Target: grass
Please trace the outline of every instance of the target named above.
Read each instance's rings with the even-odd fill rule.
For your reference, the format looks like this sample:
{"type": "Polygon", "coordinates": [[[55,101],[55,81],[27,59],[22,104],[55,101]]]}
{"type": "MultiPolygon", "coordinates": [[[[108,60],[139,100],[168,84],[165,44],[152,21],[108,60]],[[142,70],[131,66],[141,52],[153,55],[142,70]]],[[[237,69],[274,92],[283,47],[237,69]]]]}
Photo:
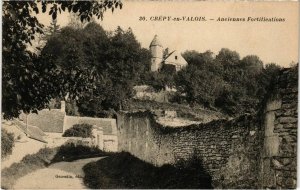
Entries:
{"type": "Polygon", "coordinates": [[[147,100],[131,100],[129,106],[125,109],[130,110],[137,110],[141,109],[152,110],[173,110],[177,112],[177,116],[183,118],[192,120],[197,121],[202,121],[206,122],[206,120],[210,120],[219,119],[223,118],[227,116],[220,112],[200,107],[195,107],[191,108],[190,106],[182,104],[173,103],[169,103],[165,102],[165,103],[158,102],[147,100]]]}
{"type": "Polygon", "coordinates": [[[110,154],[102,151],[95,147],[91,147],[80,145],[75,147],[72,143],[67,145],[63,145],[58,148],[44,148],[35,154],[26,155],[19,163],[14,163],[9,167],[2,170],[1,188],[6,189],[11,189],[14,185],[18,179],[26,175],[39,169],[47,168],[50,164],[56,163],[62,161],[72,161],[85,158],[89,158],[108,155],[110,154]]]}
{"type": "Polygon", "coordinates": [[[9,168],[5,168],[2,172],[1,183],[1,188],[6,189],[11,189],[17,180],[18,179],[36,170],[41,169],[47,167],[50,163],[56,152],[56,149],[52,148],[52,149],[48,148],[44,148],[35,154],[27,155],[18,163],[13,163],[9,168]]]}
{"type": "Polygon", "coordinates": [[[182,189],[203,188],[207,189],[212,188],[211,183],[211,177],[203,168],[200,160],[196,159],[192,159],[186,162],[182,161],[175,166],[171,165],[164,165],[160,167],[156,167],[137,158],[126,152],[122,152],[120,153],[116,153],[106,158],[100,160],[96,162],[92,162],[84,166],[83,170],[85,174],[84,182],[87,187],[94,189],[111,188],[116,189],[139,188],[153,188],[182,189]]]}

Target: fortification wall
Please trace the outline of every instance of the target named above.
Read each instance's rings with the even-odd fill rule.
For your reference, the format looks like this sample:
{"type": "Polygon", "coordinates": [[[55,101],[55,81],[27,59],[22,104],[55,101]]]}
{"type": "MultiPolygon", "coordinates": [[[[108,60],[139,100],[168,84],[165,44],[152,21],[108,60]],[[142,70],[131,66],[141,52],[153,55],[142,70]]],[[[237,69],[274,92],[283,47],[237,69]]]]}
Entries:
{"type": "Polygon", "coordinates": [[[244,116],[235,120],[229,121],[222,120],[204,125],[195,125],[177,128],[163,127],[155,121],[152,114],[148,112],[139,113],[125,114],[119,116],[118,124],[119,134],[118,138],[119,142],[119,149],[125,151],[129,152],[141,159],[159,166],[170,163],[175,163],[182,160],[187,160],[194,156],[200,159],[210,175],[212,176],[214,187],[224,187],[228,188],[232,187],[248,188],[256,186],[256,176],[254,173],[258,174],[258,165],[257,167],[259,150],[259,128],[254,118],[250,116],[244,116]]]}
{"type": "Polygon", "coordinates": [[[205,124],[187,126],[178,128],[164,127],[157,123],[154,117],[150,112],[122,113],[118,116],[118,132],[119,150],[127,151],[141,159],[159,166],[164,164],[175,163],[181,160],[186,160],[194,156],[198,157],[202,162],[204,167],[212,177],[213,187],[218,188],[264,188],[268,187],[279,188],[296,188],[296,158],[297,126],[297,95],[298,91],[297,80],[297,72],[290,69],[282,71],[273,84],[272,96],[268,97],[263,112],[256,116],[246,115],[230,121],[222,120],[215,121],[205,124]]]}
{"type": "Polygon", "coordinates": [[[283,188],[285,189],[296,188],[296,180],[297,172],[296,174],[297,158],[297,131],[298,113],[297,109],[298,105],[298,68],[296,68],[283,70],[279,76],[275,80],[271,90],[264,110],[262,127],[264,130],[263,139],[264,137],[263,148],[261,153],[260,168],[260,176],[259,178],[261,187],[266,188],[283,188]]]}

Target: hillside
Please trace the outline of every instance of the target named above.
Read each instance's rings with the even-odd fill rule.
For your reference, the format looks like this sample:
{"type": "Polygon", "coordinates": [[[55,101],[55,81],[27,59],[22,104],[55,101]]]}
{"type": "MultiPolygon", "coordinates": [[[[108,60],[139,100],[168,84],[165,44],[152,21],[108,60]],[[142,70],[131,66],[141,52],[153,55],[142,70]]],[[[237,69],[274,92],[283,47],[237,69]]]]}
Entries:
{"type": "MultiPolygon", "coordinates": [[[[220,112],[208,109],[198,106],[196,106],[192,108],[191,107],[187,105],[174,103],[158,102],[147,100],[139,100],[133,99],[129,101],[125,111],[126,111],[149,110],[153,112],[159,117],[163,117],[165,116],[164,111],[176,111],[177,118],[184,120],[193,121],[197,122],[198,123],[206,123],[215,120],[222,119],[230,117],[220,112]]],[[[163,121],[167,119],[161,119],[161,118],[158,120],[163,121]]],[[[174,118],[170,118],[173,120],[174,122],[174,118]]]]}

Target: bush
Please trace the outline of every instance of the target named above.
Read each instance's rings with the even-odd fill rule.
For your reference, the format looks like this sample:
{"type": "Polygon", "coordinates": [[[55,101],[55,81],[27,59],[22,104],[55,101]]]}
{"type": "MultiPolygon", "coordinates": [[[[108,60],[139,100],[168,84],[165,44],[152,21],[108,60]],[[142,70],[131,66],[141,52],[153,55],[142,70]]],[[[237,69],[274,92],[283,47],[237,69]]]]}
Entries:
{"type": "Polygon", "coordinates": [[[74,124],[72,128],[68,129],[64,132],[63,137],[80,137],[87,138],[92,137],[92,130],[93,126],[89,124],[74,124]]]}
{"type": "Polygon", "coordinates": [[[91,147],[82,145],[78,145],[76,146],[72,143],[70,144],[62,145],[58,150],[56,155],[55,156],[52,161],[52,163],[63,161],[73,161],[78,159],[89,158],[93,157],[106,156],[110,154],[105,152],[96,147],[91,147]]]}
{"type": "Polygon", "coordinates": [[[13,147],[14,147],[14,134],[12,133],[7,132],[5,129],[1,129],[1,135],[2,133],[1,140],[1,159],[3,159],[7,157],[9,155],[11,155],[13,147]]]}

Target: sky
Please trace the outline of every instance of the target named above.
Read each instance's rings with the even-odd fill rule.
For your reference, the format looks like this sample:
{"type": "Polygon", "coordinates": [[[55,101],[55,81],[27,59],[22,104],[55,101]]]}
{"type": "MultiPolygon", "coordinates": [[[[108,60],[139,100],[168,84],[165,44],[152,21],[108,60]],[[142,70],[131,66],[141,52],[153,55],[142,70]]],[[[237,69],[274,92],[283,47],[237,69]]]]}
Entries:
{"type": "MultiPolygon", "coordinates": [[[[192,1],[135,1],[123,1],[123,9],[117,9],[112,13],[110,10],[104,13],[103,21],[98,21],[105,30],[115,30],[119,25],[124,29],[131,27],[137,39],[144,48],[148,48],[151,41],[156,34],[164,47],[181,52],[188,50],[195,50],[200,52],[204,52],[210,50],[216,54],[223,48],[227,48],[237,51],[241,57],[248,55],[258,55],[264,63],[276,63],[284,67],[288,67],[292,61],[298,62],[299,24],[299,2],[214,2],[192,1]],[[153,21],[152,18],[161,16],[174,18],[179,17],[205,17],[206,21],[153,21]],[[256,18],[258,17],[275,18],[283,18],[285,22],[263,22],[247,21],[248,17],[256,18]],[[219,18],[245,18],[246,22],[221,22],[216,20],[219,18]],[[139,17],[145,17],[148,21],[139,21],[139,17]]],[[[58,24],[64,27],[68,22],[68,13],[58,16],[58,24]]],[[[51,16],[39,14],[38,18],[43,24],[49,25],[51,16]]]]}

